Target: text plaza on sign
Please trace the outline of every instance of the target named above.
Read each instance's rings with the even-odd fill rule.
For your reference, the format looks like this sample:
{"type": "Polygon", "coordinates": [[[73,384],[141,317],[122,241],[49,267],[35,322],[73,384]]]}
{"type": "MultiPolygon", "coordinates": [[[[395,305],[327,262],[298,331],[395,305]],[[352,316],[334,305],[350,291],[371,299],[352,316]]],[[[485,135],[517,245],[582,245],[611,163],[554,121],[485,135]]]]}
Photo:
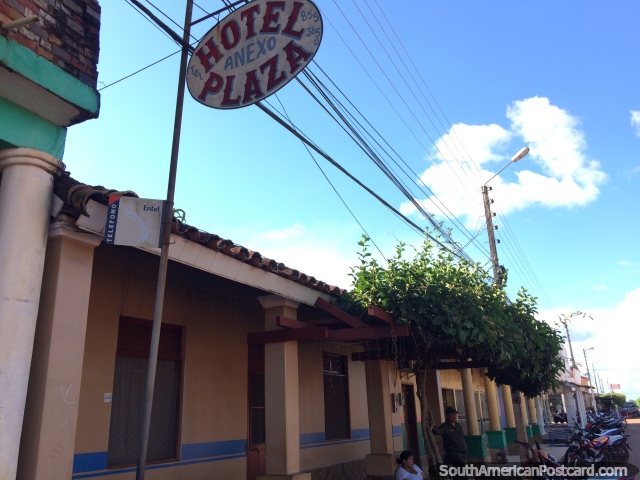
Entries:
{"type": "Polygon", "coordinates": [[[189,91],[201,103],[218,108],[236,108],[254,103],[275,92],[302,70],[315,54],[319,45],[322,33],[321,18],[314,4],[309,1],[262,1],[258,0],[231,14],[212,29],[197,47],[189,64],[189,91]]]}

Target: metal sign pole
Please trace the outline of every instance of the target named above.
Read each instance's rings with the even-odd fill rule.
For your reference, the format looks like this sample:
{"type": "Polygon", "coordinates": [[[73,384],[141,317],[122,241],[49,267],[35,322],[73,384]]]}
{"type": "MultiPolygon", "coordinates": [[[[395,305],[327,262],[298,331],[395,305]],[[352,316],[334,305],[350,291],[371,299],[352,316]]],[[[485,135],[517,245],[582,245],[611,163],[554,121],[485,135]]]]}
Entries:
{"type": "Polygon", "coordinates": [[[151,342],[147,376],[143,421],[140,436],[140,455],[136,475],[136,480],[144,480],[145,469],[148,445],[158,353],[168,260],[177,168],[185,89],[190,36],[193,0],[187,0],[182,46],[178,88],[175,113],[174,128],[167,195],[163,215],[163,226],[161,252],[156,294],[151,342]]]}

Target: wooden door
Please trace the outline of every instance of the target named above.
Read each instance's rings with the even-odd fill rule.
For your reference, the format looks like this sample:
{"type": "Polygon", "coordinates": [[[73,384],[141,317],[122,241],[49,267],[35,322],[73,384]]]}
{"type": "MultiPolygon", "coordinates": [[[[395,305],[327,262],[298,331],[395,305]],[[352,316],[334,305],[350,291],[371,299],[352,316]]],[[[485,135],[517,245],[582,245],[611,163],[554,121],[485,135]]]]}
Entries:
{"type": "Polygon", "coordinates": [[[265,384],[264,361],[264,345],[249,345],[248,380],[248,396],[247,459],[247,480],[256,480],[257,476],[266,473],[265,432],[265,384]]]}
{"type": "Polygon", "coordinates": [[[415,396],[414,386],[409,384],[402,384],[402,391],[405,399],[404,412],[405,438],[407,449],[413,453],[414,457],[414,462],[421,467],[420,447],[419,443],[415,396]]]}

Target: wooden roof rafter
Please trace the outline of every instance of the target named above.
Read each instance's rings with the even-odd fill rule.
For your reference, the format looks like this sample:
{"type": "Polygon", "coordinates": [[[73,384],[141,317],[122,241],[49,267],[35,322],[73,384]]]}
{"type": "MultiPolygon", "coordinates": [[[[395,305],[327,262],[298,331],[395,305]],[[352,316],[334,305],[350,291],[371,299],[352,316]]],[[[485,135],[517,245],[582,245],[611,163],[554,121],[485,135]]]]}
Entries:
{"type": "Polygon", "coordinates": [[[379,339],[384,339],[409,336],[409,330],[408,325],[396,325],[392,316],[377,307],[368,308],[369,316],[382,321],[386,325],[369,325],[319,297],[314,305],[327,312],[340,322],[336,322],[332,319],[323,319],[304,322],[281,316],[276,317],[276,324],[285,329],[270,331],[249,333],[247,338],[248,344],[257,344],[272,343],[296,340],[306,342],[328,341],[343,342],[358,342],[379,339]],[[348,328],[328,329],[328,325],[339,325],[342,321],[348,328]]]}

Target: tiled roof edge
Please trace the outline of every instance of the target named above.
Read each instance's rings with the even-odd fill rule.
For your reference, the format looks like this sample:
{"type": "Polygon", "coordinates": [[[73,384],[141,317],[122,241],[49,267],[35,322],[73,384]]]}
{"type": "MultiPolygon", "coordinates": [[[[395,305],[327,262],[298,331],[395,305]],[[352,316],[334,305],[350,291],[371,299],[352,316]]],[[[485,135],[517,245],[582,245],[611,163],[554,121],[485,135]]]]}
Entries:
{"type": "MultiPolygon", "coordinates": [[[[259,252],[250,250],[218,235],[206,232],[180,221],[174,217],[172,224],[172,233],[243,262],[303,285],[314,290],[328,294],[338,298],[345,290],[318,280],[314,277],[300,272],[272,259],[262,256],[259,252]]],[[[64,175],[55,179],[54,188],[54,193],[64,201],[67,213],[77,217],[81,214],[87,215],[86,206],[90,199],[107,206],[109,195],[116,195],[134,197],[139,197],[135,192],[114,190],[99,186],[90,186],[73,179],[69,175],[64,175]]]]}

